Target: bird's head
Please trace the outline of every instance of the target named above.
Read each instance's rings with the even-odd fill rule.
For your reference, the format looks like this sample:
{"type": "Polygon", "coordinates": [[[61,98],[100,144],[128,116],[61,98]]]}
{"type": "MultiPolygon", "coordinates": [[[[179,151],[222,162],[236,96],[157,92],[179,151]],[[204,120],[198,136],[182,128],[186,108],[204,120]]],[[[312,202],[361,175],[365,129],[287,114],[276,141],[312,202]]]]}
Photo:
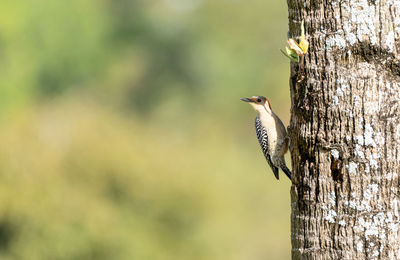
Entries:
{"type": "Polygon", "coordinates": [[[266,97],[262,96],[254,96],[250,98],[241,98],[241,100],[249,103],[256,111],[260,113],[264,113],[266,112],[270,114],[272,114],[271,106],[270,105],[269,101],[266,97]]]}

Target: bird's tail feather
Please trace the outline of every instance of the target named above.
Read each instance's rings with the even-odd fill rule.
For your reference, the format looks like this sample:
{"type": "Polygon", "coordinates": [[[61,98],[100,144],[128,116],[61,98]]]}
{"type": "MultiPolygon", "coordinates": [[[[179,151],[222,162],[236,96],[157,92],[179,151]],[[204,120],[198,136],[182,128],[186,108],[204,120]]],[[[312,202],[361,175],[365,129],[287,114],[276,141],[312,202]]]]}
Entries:
{"type": "Polygon", "coordinates": [[[279,169],[280,168],[276,167],[271,166],[271,167],[276,179],[279,180],[279,169]]]}
{"type": "Polygon", "coordinates": [[[291,172],[284,163],[281,167],[281,169],[287,176],[291,181],[291,172]]]}

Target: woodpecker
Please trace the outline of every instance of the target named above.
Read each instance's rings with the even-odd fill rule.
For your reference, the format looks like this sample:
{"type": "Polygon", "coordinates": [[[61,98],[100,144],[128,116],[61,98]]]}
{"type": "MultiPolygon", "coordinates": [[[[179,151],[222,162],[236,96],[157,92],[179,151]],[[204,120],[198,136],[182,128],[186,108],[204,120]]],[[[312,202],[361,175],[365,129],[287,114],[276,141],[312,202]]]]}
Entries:
{"type": "Polygon", "coordinates": [[[256,110],[257,114],[255,121],[255,127],[258,140],[265,157],[273,172],[277,180],[279,180],[279,168],[286,174],[289,179],[291,179],[291,172],[287,167],[285,161],[284,156],[288,149],[288,145],[289,139],[285,128],[282,122],[276,114],[272,111],[269,100],[263,96],[254,96],[250,98],[241,98],[241,100],[247,102],[256,110]]]}

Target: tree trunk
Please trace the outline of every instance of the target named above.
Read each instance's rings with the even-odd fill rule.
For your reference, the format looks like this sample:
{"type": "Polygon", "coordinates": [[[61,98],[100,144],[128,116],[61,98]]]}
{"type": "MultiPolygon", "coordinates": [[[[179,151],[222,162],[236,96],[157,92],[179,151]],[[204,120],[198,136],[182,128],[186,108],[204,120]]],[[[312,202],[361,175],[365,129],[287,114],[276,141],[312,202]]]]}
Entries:
{"type": "Polygon", "coordinates": [[[305,78],[299,63],[292,63],[290,84],[292,105],[290,131],[293,175],[292,196],[292,259],[400,259],[399,207],[400,197],[399,185],[400,163],[400,63],[399,59],[400,9],[400,0],[336,0],[332,1],[310,0],[288,0],[289,14],[289,33],[292,38],[300,35],[300,24],[304,19],[307,38],[310,43],[310,50],[305,56],[305,78]]]}

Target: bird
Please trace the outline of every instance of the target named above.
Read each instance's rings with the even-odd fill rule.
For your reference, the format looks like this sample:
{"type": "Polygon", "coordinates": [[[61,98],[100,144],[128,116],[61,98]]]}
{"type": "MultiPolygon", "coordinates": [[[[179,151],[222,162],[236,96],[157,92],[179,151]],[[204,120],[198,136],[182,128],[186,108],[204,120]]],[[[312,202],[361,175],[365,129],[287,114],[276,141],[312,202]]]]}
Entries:
{"type": "Polygon", "coordinates": [[[291,181],[291,171],[287,168],[284,157],[285,154],[288,150],[289,138],[285,127],[280,119],[272,110],[269,100],[263,96],[253,96],[250,98],[241,98],[239,99],[250,104],[257,113],[255,120],[255,126],[257,138],[265,157],[277,180],[279,180],[279,167],[285,174],[291,181]]]}

